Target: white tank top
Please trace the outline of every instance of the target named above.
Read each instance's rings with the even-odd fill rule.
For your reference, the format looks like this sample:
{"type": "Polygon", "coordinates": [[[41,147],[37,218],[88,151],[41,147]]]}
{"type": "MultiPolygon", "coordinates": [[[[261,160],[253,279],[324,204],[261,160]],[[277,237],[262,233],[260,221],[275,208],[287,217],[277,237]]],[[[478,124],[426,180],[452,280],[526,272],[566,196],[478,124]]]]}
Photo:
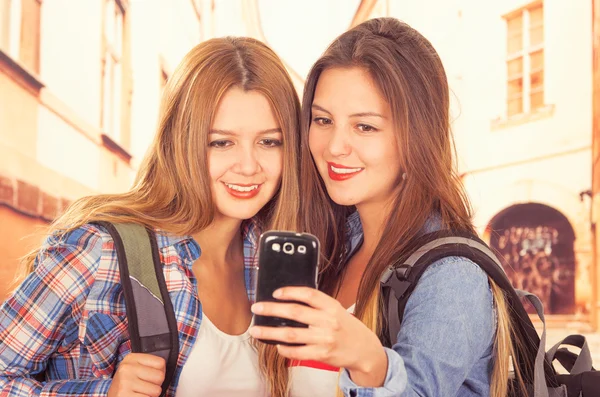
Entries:
{"type": "MultiPolygon", "coordinates": [[[[339,368],[334,367],[315,361],[293,361],[287,365],[290,367],[290,397],[335,397],[339,378],[339,368]]],[[[353,305],[346,310],[351,313],[354,313],[355,305],[353,305]]]]}
{"type": "Polygon", "coordinates": [[[196,340],[188,358],[183,367],[176,392],[176,397],[200,397],[204,396],[225,397],[262,397],[267,395],[266,390],[259,371],[257,352],[251,343],[251,339],[248,330],[240,335],[229,335],[218,329],[204,314],[196,340]]]}

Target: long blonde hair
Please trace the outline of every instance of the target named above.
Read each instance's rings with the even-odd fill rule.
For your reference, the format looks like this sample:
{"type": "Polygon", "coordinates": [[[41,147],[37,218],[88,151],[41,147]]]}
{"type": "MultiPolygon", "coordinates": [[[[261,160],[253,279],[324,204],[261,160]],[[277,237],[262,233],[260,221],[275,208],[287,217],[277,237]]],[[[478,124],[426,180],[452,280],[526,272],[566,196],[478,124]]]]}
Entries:
{"type": "MultiPolygon", "coordinates": [[[[283,168],[280,189],[273,199],[255,217],[262,226],[290,230],[296,229],[295,221],[298,209],[298,160],[300,103],[292,82],[281,60],[267,45],[253,38],[228,37],[208,40],[194,47],[184,58],[168,81],[163,95],[157,133],[141,165],[133,186],[128,192],[120,194],[107,194],[85,197],[76,201],[51,225],[50,232],[65,232],[94,221],[129,222],[160,229],[178,235],[190,235],[204,229],[213,221],[215,209],[211,194],[207,158],[208,134],[221,98],[231,87],[239,87],[247,91],[256,91],[264,95],[269,102],[283,134],[283,168]]],[[[24,258],[22,275],[30,272],[38,251],[34,251],[24,258]]]]}
{"type": "MultiPolygon", "coordinates": [[[[311,121],[311,107],[319,76],[326,69],[338,67],[358,67],[368,71],[392,110],[402,157],[398,160],[408,177],[401,185],[400,191],[392,206],[379,243],[368,263],[359,287],[355,311],[355,315],[375,333],[381,335],[381,317],[380,277],[385,269],[408,252],[417,235],[431,214],[439,213],[444,228],[459,232],[473,232],[470,205],[457,173],[454,158],[455,147],[451,135],[449,113],[449,88],[442,62],[430,42],[408,25],[392,18],[380,18],[367,21],[344,33],[333,42],[309,72],[304,91],[302,116],[301,189],[305,198],[301,203],[300,219],[304,230],[316,235],[322,243],[324,262],[320,278],[320,288],[334,296],[340,282],[346,255],[346,223],[348,214],[355,209],[338,205],[331,200],[312,158],[308,143],[308,133],[311,121]]],[[[495,356],[490,390],[493,397],[506,396],[509,379],[508,361],[512,351],[510,318],[502,291],[490,280],[498,317],[498,330],[495,337],[495,356]]],[[[272,347],[264,346],[261,351],[262,368],[269,382],[272,396],[280,397],[288,394],[288,373],[285,362],[272,347]]]]}

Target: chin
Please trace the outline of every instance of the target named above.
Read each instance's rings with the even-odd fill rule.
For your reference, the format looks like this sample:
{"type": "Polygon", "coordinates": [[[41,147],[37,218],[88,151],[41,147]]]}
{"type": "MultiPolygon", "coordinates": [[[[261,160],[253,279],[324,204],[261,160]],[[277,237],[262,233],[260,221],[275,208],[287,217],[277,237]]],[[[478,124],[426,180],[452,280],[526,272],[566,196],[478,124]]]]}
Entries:
{"type": "Polygon", "coordinates": [[[238,210],[229,210],[231,211],[223,210],[218,210],[220,216],[231,219],[242,221],[253,218],[258,212],[259,211],[250,211],[246,212],[238,210]]]}
{"type": "Polygon", "coordinates": [[[330,195],[330,198],[337,204],[343,206],[351,206],[356,205],[359,201],[354,198],[342,195],[330,195]]]}
{"type": "Polygon", "coordinates": [[[244,220],[253,218],[263,207],[267,203],[263,203],[263,200],[250,200],[246,201],[229,199],[227,200],[221,200],[216,209],[218,213],[225,217],[233,219],[244,220]]]}
{"type": "Polygon", "coordinates": [[[263,207],[259,205],[254,205],[239,203],[227,203],[227,205],[217,206],[217,211],[224,216],[235,219],[245,220],[254,217],[260,210],[263,207]]]}

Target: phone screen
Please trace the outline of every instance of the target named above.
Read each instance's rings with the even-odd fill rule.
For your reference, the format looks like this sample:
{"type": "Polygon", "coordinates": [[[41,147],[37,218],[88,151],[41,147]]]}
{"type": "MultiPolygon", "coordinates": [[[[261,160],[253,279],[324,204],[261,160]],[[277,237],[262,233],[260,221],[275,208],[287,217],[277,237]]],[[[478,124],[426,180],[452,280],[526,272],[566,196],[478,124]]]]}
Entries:
{"type": "MultiPolygon", "coordinates": [[[[259,242],[259,268],[257,280],[257,301],[278,301],[271,296],[276,289],[287,286],[305,286],[317,288],[317,284],[319,249],[319,240],[312,234],[275,231],[269,231],[262,235],[259,242]]],[[[261,316],[256,315],[254,324],[265,326],[283,326],[306,327],[306,325],[295,321],[275,317],[261,316]]]]}

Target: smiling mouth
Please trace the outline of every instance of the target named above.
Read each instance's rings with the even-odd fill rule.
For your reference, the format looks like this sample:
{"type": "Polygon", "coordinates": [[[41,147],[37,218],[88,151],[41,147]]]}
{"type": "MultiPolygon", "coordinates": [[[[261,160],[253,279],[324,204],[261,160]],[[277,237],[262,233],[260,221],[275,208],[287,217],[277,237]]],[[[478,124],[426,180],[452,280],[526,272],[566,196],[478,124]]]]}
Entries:
{"type": "Polygon", "coordinates": [[[260,184],[250,185],[242,185],[234,184],[224,183],[227,187],[235,191],[242,192],[250,192],[259,188],[260,184]]]}
{"type": "Polygon", "coordinates": [[[362,168],[339,168],[332,165],[330,166],[332,170],[332,171],[338,174],[350,174],[362,171],[362,168]]]}
{"type": "Polygon", "coordinates": [[[348,167],[342,166],[338,164],[330,163],[328,161],[328,172],[331,179],[337,181],[341,181],[349,179],[356,175],[364,170],[364,168],[358,167],[348,167]]]}
{"type": "Polygon", "coordinates": [[[235,198],[242,199],[249,199],[257,196],[261,188],[262,184],[237,184],[227,183],[223,182],[226,190],[229,194],[235,198]]]}

